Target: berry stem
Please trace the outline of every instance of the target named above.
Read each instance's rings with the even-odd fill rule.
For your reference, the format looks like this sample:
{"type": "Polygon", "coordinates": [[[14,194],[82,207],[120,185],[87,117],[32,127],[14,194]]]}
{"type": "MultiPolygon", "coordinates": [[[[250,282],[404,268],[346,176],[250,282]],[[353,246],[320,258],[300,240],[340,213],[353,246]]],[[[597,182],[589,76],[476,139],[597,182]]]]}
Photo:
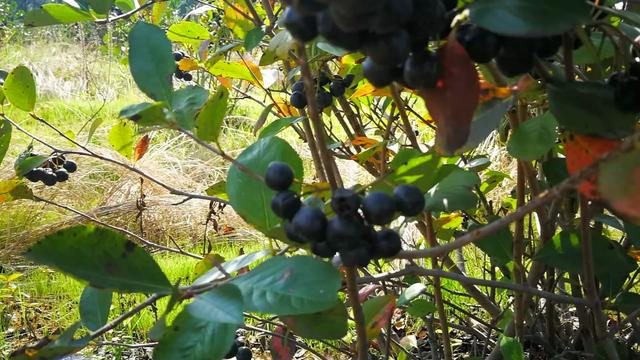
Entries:
{"type": "Polygon", "coordinates": [[[368,341],[366,333],[366,327],[364,315],[359,299],[357,284],[357,271],[355,267],[346,267],[346,276],[347,294],[353,310],[353,314],[356,327],[357,343],[357,360],[367,360],[368,356],[368,341]]]}

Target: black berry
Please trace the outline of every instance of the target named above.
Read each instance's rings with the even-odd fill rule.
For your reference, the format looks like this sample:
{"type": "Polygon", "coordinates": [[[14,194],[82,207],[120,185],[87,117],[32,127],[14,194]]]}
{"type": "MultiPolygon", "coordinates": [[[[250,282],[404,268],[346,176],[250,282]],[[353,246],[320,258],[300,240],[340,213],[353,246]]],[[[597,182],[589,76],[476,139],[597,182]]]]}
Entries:
{"type": "Polygon", "coordinates": [[[295,234],[298,237],[306,242],[323,241],[327,230],[327,219],[324,213],[319,208],[311,206],[304,206],[296,213],[291,222],[292,230],[295,234]]]}
{"type": "Polygon", "coordinates": [[[46,168],[42,177],[41,180],[46,186],[52,186],[56,184],[58,180],[56,175],[53,171],[52,169],[46,168]]]}
{"type": "Polygon", "coordinates": [[[496,58],[496,62],[499,69],[505,76],[512,77],[529,72],[533,67],[534,60],[533,53],[533,45],[532,40],[515,38],[505,38],[502,48],[496,58]]]}
{"type": "Polygon", "coordinates": [[[398,73],[398,69],[395,67],[389,67],[378,64],[371,59],[372,58],[368,58],[362,63],[363,74],[367,79],[370,83],[379,88],[385,87],[391,84],[395,79],[398,73]]]}
{"type": "Polygon", "coordinates": [[[340,257],[344,266],[352,266],[363,267],[367,266],[369,262],[373,257],[371,249],[367,246],[361,246],[356,248],[348,250],[340,251],[340,257]]]}
{"type": "Polygon", "coordinates": [[[303,244],[308,242],[308,240],[300,235],[298,231],[294,228],[293,224],[289,221],[285,221],[284,228],[286,237],[293,242],[303,244]]]}
{"type": "Polygon", "coordinates": [[[294,179],[294,175],[293,171],[289,165],[285,163],[275,161],[270,163],[266,171],[265,178],[266,185],[271,189],[275,191],[283,191],[288,189],[292,184],[294,179]]]}
{"type": "Polygon", "coordinates": [[[397,232],[393,230],[389,229],[384,229],[377,233],[374,239],[372,244],[373,250],[373,254],[375,258],[388,258],[392,257],[396,255],[400,252],[401,248],[401,239],[397,232]]]}
{"type": "Polygon", "coordinates": [[[313,242],[311,245],[311,250],[314,255],[324,258],[331,258],[336,254],[336,250],[330,245],[328,241],[320,241],[318,242],[313,242]]]}
{"type": "Polygon", "coordinates": [[[434,88],[441,75],[441,68],[439,59],[434,53],[428,52],[423,53],[413,54],[407,59],[404,65],[404,69],[403,78],[405,83],[412,88],[434,88]]]}
{"type": "Polygon", "coordinates": [[[330,107],[333,101],[333,98],[330,93],[327,92],[323,90],[320,90],[316,95],[316,102],[319,110],[321,111],[328,107],[330,107]]]}
{"type": "Polygon", "coordinates": [[[501,45],[501,40],[499,36],[491,32],[477,26],[467,23],[459,27],[456,33],[456,38],[460,44],[464,47],[467,53],[472,60],[477,63],[486,63],[490,61],[498,55],[501,45]]]}
{"type": "Polygon", "coordinates": [[[617,106],[621,111],[631,113],[636,113],[640,112],[640,80],[635,77],[625,76],[619,79],[614,89],[614,99],[617,106]]]}
{"type": "Polygon", "coordinates": [[[425,198],[421,191],[416,187],[412,185],[399,185],[394,190],[394,199],[399,212],[400,212],[405,216],[415,216],[419,214],[424,210],[425,204],[425,198]]]}
{"type": "Polygon", "coordinates": [[[562,40],[561,36],[549,36],[547,37],[538,38],[534,41],[535,45],[535,54],[542,58],[547,58],[552,56],[556,54],[560,48],[562,44],[562,40]]]}
{"type": "Polygon", "coordinates": [[[359,218],[354,216],[350,217],[335,216],[330,220],[327,228],[326,237],[327,240],[332,247],[341,251],[345,249],[352,249],[358,247],[367,239],[368,231],[367,227],[362,222],[359,218]]]}
{"type": "Polygon", "coordinates": [[[411,38],[406,30],[398,30],[386,35],[379,36],[370,38],[365,45],[364,52],[376,63],[385,66],[396,66],[404,62],[409,55],[411,48],[411,38]]]}
{"type": "Polygon", "coordinates": [[[329,10],[325,10],[317,15],[317,21],[318,31],[321,36],[334,45],[350,51],[356,51],[362,46],[366,37],[366,34],[362,32],[347,32],[341,29],[335,22],[329,10]]]}
{"type": "Polygon", "coordinates": [[[327,85],[331,81],[327,74],[323,71],[321,71],[316,79],[319,86],[321,87],[327,85]]]}
{"type": "Polygon", "coordinates": [[[304,93],[304,88],[305,90],[304,84],[305,83],[301,80],[294,83],[291,88],[292,92],[299,92],[304,93]]]}
{"type": "Polygon", "coordinates": [[[396,206],[393,197],[386,193],[382,192],[372,192],[364,198],[362,208],[365,218],[370,224],[377,225],[385,225],[391,222],[394,218],[396,210],[396,206]]]}
{"type": "Polygon", "coordinates": [[[290,101],[291,105],[298,109],[302,109],[306,107],[307,105],[307,101],[306,97],[304,93],[299,91],[294,91],[290,97],[290,101]]]}
{"type": "Polygon", "coordinates": [[[343,80],[342,80],[344,88],[349,88],[352,84],[355,78],[355,75],[353,74],[347,74],[343,80]]]}
{"type": "Polygon", "coordinates": [[[289,7],[284,11],[282,23],[296,40],[304,42],[308,42],[314,39],[318,34],[315,16],[306,16],[301,14],[292,7],[289,7]]]}
{"type": "Polygon", "coordinates": [[[331,206],[336,215],[345,217],[350,216],[355,216],[360,206],[362,201],[359,195],[353,191],[346,189],[342,188],[334,191],[332,195],[331,206]]]}
{"type": "Polygon", "coordinates": [[[237,353],[236,358],[238,360],[251,360],[252,358],[252,353],[250,349],[248,347],[244,346],[239,348],[237,353]]]}
{"type": "Polygon", "coordinates": [[[42,180],[45,173],[44,169],[40,168],[35,168],[28,172],[25,176],[29,181],[33,182],[37,182],[42,180]]]}
{"type": "Polygon", "coordinates": [[[185,72],[183,75],[182,79],[186,81],[192,81],[193,79],[193,78],[192,74],[185,72]]]}
{"type": "Polygon", "coordinates": [[[184,53],[180,52],[174,52],[173,54],[175,61],[179,61],[183,59],[184,57],[184,53]]]}
{"type": "Polygon", "coordinates": [[[345,88],[344,81],[342,80],[338,80],[340,81],[333,81],[330,85],[330,94],[334,97],[340,97],[344,95],[346,89],[345,88]]]}
{"type": "Polygon", "coordinates": [[[392,32],[398,29],[411,19],[413,8],[413,0],[386,0],[382,8],[373,19],[370,30],[375,33],[382,34],[392,32]]]}
{"type": "Polygon", "coordinates": [[[66,160],[64,164],[62,165],[64,169],[68,171],[70,173],[74,173],[77,169],[77,165],[74,161],[70,160],[66,160]]]}
{"type": "Polygon", "coordinates": [[[287,190],[278,193],[274,196],[271,202],[271,208],[276,215],[281,218],[289,220],[293,218],[301,206],[301,202],[297,194],[291,191],[287,190]]]}
{"type": "Polygon", "coordinates": [[[68,180],[69,178],[69,173],[64,169],[59,169],[55,171],[55,173],[58,182],[64,182],[68,180]]]}

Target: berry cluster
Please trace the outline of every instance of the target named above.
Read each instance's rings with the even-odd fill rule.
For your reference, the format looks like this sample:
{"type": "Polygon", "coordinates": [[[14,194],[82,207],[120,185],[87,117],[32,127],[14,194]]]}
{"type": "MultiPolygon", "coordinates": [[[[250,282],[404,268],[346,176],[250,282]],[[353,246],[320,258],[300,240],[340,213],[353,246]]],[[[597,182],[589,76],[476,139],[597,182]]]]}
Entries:
{"type": "Polygon", "coordinates": [[[373,259],[394,257],[401,249],[401,239],[396,231],[386,228],[376,231],[373,226],[385,226],[392,222],[398,212],[406,217],[416,216],[423,211],[425,204],[424,196],[419,189],[411,185],[401,185],[395,188],[393,196],[383,192],[372,192],[363,198],[351,190],[342,188],[332,192],[331,207],[335,215],[329,219],[319,207],[303,205],[297,194],[289,190],[294,178],[293,172],[288,165],[280,162],[274,162],[269,165],[265,177],[266,184],[277,193],[272,200],[271,206],[274,213],[285,220],[284,230],[289,240],[303,244],[309,243],[314,254],[321,257],[332,258],[338,251],[344,266],[366,266],[373,259]]]}
{"type": "MultiPolygon", "coordinates": [[[[66,159],[64,155],[60,154],[51,157],[44,162],[40,167],[33,169],[26,174],[25,178],[32,182],[36,182],[40,181],[48,186],[52,186],[60,182],[66,182],[69,178],[69,173],[74,173],[77,169],[77,165],[74,161],[66,159]]],[[[33,157],[38,154],[32,154],[33,157]]]]}
{"type": "Polygon", "coordinates": [[[617,106],[622,112],[636,113],[640,113],[640,62],[633,62],[625,72],[617,72],[611,75],[608,80],[608,84],[614,88],[614,98],[617,106]]]}
{"type": "MultiPolygon", "coordinates": [[[[343,78],[337,75],[332,79],[324,72],[320,72],[318,76],[314,80],[315,86],[316,102],[320,111],[332,105],[333,97],[338,97],[343,96],[346,90],[352,83],[355,77],[354,75],[350,74],[343,78]]],[[[291,105],[299,109],[304,109],[307,105],[307,101],[305,93],[304,82],[300,80],[293,84],[292,89],[292,94],[290,98],[291,105]]]]}
{"type": "Polygon", "coordinates": [[[245,338],[236,333],[236,337],[233,344],[229,351],[224,358],[226,359],[230,359],[234,357],[238,360],[252,360],[252,353],[250,348],[246,346],[245,338]]]}
{"type": "Polygon", "coordinates": [[[506,76],[511,77],[527,73],[533,69],[535,56],[542,58],[549,58],[557,53],[562,43],[562,36],[552,36],[536,38],[522,38],[503,36],[496,34],[477,26],[467,23],[462,25],[457,29],[456,38],[460,44],[464,47],[470,58],[477,63],[487,63],[494,59],[501,72],[506,76]]]}
{"type": "Polygon", "coordinates": [[[283,16],[283,24],[297,41],[308,42],[320,35],[330,43],[350,51],[362,51],[367,57],[363,64],[363,74],[374,86],[383,87],[395,81],[412,88],[430,88],[435,86],[440,76],[441,67],[437,57],[426,49],[429,42],[446,37],[450,30],[451,16],[455,14],[457,0],[287,0],[288,6],[283,16]]]}
{"type": "Polygon", "coordinates": [[[182,59],[187,57],[187,55],[182,52],[179,51],[174,53],[174,58],[176,62],[176,69],[174,73],[175,78],[180,80],[189,81],[193,81],[193,75],[186,71],[180,70],[178,63],[182,59]]]}

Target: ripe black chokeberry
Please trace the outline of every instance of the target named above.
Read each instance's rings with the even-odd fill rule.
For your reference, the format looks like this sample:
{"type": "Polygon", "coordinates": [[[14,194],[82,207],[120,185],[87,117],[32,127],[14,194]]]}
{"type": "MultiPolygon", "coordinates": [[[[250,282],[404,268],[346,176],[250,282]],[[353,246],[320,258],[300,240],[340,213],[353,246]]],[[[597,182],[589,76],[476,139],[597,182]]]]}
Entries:
{"type": "Polygon", "coordinates": [[[345,90],[344,81],[342,80],[337,80],[339,81],[334,80],[330,85],[330,94],[335,97],[340,97],[344,95],[346,88],[345,90]]]}
{"type": "Polygon", "coordinates": [[[456,33],[456,38],[460,44],[464,47],[471,60],[477,63],[487,63],[497,56],[500,50],[501,44],[501,40],[499,36],[480,27],[467,23],[459,27],[456,33]]]}
{"type": "Polygon", "coordinates": [[[295,235],[304,240],[304,242],[315,242],[324,240],[327,230],[327,219],[324,213],[319,208],[311,206],[303,206],[296,214],[291,221],[292,230],[295,234],[295,235]]]}
{"type": "Polygon", "coordinates": [[[560,48],[562,44],[562,36],[549,36],[540,38],[534,40],[535,48],[535,54],[542,58],[547,58],[552,56],[556,54],[560,48]]]}
{"type": "Polygon", "coordinates": [[[300,41],[305,42],[313,40],[318,34],[316,20],[316,16],[306,16],[301,14],[292,7],[289,7],[284,11],[282,23],[294,38],[300,41]]]}
{"type": "Polygon", "coordinates": [[[505,76],[512,77],[529,72],[533,67],[534,62],[533,49],[534,51],[533,44],[531,39],[511,38],[505,38],[503,41],[503,45],[496,59],[496,62],[499,69],[505,76]]]}
{"type": "Polygon", "coordinates": [[[350,267],[351,266],[363,267],[367,266],[369,262],[373,257],[372,251],[369,246],[365,243],[358,247],[352,249],[340,251],[340,257],[342,261],[343,265],[350,267]]]}
{"type": "Polygon", "coordinates": [[[368,230],[359,217],[353,216],[350,217],[336,216],[329,220],[326,235],[326,239],[332,247],[341,251],[345,249],[352,249],[359,246],[367,237],[368,233],[368,230]]]}
{"type": "Polygon", "coordinates": [[[316,80],[319,86],[321,87],[327,85],[331,81],[327,74],[323,71],[321,71],[318,76],[316,80]]]}
{"type": "Polygon", "coordinates": [[[301,80],[296,82],[292,85],[291,90],[293,92],[299,92],[304,93],[304,82],[301,80]]]}
{"type": "Polygon", "coordinates": [[[234,342],[231,347],[227,354],[224,357],[224,359],[230,359],[234,357],[235,357],[238,352],[238,350],[239,346],[234,342]]]}
{"type": "Polygon", "coordinates": [[[290,101],[291,105],[298,109],[302,109],[307,106],[307,101],[306,97],[304,93],[300,91],[294,91],[290,97],[290,101]]]}
{"type": "Polygon", "coordinates": [[[404,30],[398,30],[391,33],[384,35],[370,38],[365,45],[364,52],[376,63],[385,66],[396,66],[404,62],[409,55],[411,48],[411,38],[408,32],[404,30]]]}
{"type": "Polygon", "coordinates": [[[318,33],[333,45],[337,46],[350,51],[355,51],[362,47],[366,35],[362,32],[347,32],[341,29],[335,22],[329,10],[326,10],[317,14],[318,33]]]}
{"type": "Polygon", "coordinates": [[[404,65],[404,69],[403,78],[405,83],[412,88],[434,88],[441,75],[441,68],[439,59],[434,53],[428,52],[423,53],[413,54],[407,59],[404,65]]]}
{"type": "Polygon", "coordinates": [[[35,168],[28,172],[25,176],[29,181],[33,182],[37,182],[42,180],[44,176],[45,172],[43,168],[35,168]]]}
{"type": "Polygon", "coordinates": [[[236,358],[238,360],[251,360],[252,358],[252,353],[250,349],[248,347],[244,346],[239,348],[237,353],[236,358]]]}
{"type": "Polygon", "coordinates": [[[302,205],[300,200],[297,194],[291,191],[287,190],[276,193],[271,202],[271,208],[275,214],[279,217],[284,219],[291,220],[295,215],[302,205]]]}
{"type": "Polygon", "coordinates": [[[173,54],[175,61],[179,61],[183,59],[185,57],[184,53],[180,52],[174,52],[173,54]]]}
{"type": "Polygon", "coordinates": [[[394,197],[397,208],[404,216],[415,216],[419,214],[424,210],[425,204],[425,198],[421,191],[416,187],[412,185],[399,185],[394,190],[394,197]]]}
{"type": "Polygon", "coordinates": [[[332,195],[331,202],[331,206],[336,215],[346,217],[351,216],[355,216],[360,206],[362,201],[359,195],[355,192],[351,190],[341,188],[334,191],[332,195]]]}
{"type": "Polygon", "coordinates": [[[372,20],[372,23],[370,28],[371,32],[378,34],[383,34],[395,31],[410,20],[413,12],[413,0],[386,0],[381,9],[372,20]]]}
{"type": "Polygon", "coordinates": [[[236,335],[237,336],[235,340],[234,341],[235,345],[237,345],[239,347],[246,346],[246,341],[245,337],[236,335]]]}
{"type": "Polygon", "coordinates": [[[316,95],[316,102],[319,110],[321,111],[326,108],[331,106],[332,102],[333,102],[333,98],[330,93],[327,92],[323,90],[319,90],[317,94],[316,95]]]}
{"type": "Polygon", "coordinates": [[[183,80],[188,81],[192,81],[193,79],[193,75],[187,72],[185,72],[182,77],[183,80]]]}
{"type": "Polygon", "coordinates": [[[616,105],[621,112],[636,113],[640,112],[640,79],[632,76],[622,76],[617,82],[614,88],[614,98],[616,105]]]}
{"type": "Polygon", "coordinates": [[[365,31],[368,31],[373,18],[374,18],[378,7],[382,5],[383,0],[371,0],[365,7],[357,1],[334,1],[330,4],[329,9],[332,17],[337,26],[344,31],[349,33],[365,31]]]}
{"type": "Polygon", "coordinates": [[[401,243],[401,239],[399,235],[396,231],[389,229],[383,229],[377,233],[372,243],[374,257],[379,258],[388,258],[392,257],[396,255],[400,252],[402,244],[401,243]]]}
{"type": "Polygon", "coordinates": [[[64,182],[68,180],[69,178],[69,173],[64,169],[59,169],[55,171],[55,173],[58,182],[64,182]]]}
{"type": "Polygon", "coordinates": [[[336,254],[336,250],[330,245],[328,241],[320,241],[318,242],[313,242],[311,245],[311,250],[314,255],[324,258],[331,258],[336,254]]]}
{"type": "Polygon", "coordinates": [[[70,160],[66,160],[64,164],[62,165],[64,169],[68,171],[70,173],[74,173],[77,169],[77,165],[74,161],[70,160]]]}
{"type": "Polygon", "coordinates": [[[347,74],[343,80],[342,81],[345,88],[349,88],[352,84],[355,79],[355,75],[353,74],[347,74]]]}
{"type": "Polygon", "coordinates": [[[424,49],[430,39],[436,39],[450,23],[447,17],[446,11],[444,6],[440,0],[413,0],[413,10],[412,17],[406,27],[408,32],[411,34],[412,46],[413,49],[424,49]]]}
{"type": "Polygon", "coordinates": [[[284,2],[289,4],[298,10],[301,14],[308,15],[321,11],[327,7],[326,1],[320,0],[289,0],[284,2]]]}
{"type": "Polygon", "coordinates": [[[286,190],[290,187],[293,182],[294,178],[294,174],[292,169],[288,164],[281,162],[275,161],[270,163],[266,171],[265,178],[266,185],[271,189],[275,191],[282,191],[286,190]]]}
{"type": "Polygon", "coordinates": [[[382,192],[373,192],[368,194],[363,201],[362,209],[366,220],[371,224],[376,225],[385,225],[391,222],[394,218],[396,210],[396,205],[393,197],[386,193],[382,192]]]}
{"type": "Polygon", "coordinates": [[[367,79],[370,83],[379,88],[385,87],[391,84],[396,78],[398,74],[399,70],[396,66],[389,67],[378,64],[371,59],[372,58],[367,58],[362,65],[363,74],[367,79]]]}
{"type": "Polygon", "coordinates": [[[285,234],[288,239],[296,243],[299,243],[303,244],[308,242],[308,240],[307,239],[302,237],[296,230],[293,225],[290,221],[285,221],[284,226],[285,234]]]}
{"type": "Polygon", "coordinates": [[[41,180],[46,186],[52,186],[56,184],[58,180],[56,175],[51,168],[46,168],[42,177],[41,180]]]}
{"type": "Polygon", "coordinates": [[[635,77],[640,78],[640,62],[634,61],[630,63],[627,73],[631,76],[635,77]]]}

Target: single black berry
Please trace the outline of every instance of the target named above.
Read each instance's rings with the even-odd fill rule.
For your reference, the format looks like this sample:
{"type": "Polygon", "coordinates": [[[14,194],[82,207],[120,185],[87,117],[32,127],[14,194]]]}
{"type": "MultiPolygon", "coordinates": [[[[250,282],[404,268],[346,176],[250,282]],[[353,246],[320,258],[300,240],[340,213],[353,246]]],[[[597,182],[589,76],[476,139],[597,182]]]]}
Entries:
{"type": "Polygon", "coordinates": [[[308,242],[308,240],[300,235],[300,233],[294,228],[293,224],[289,221],[285,221],[284,226],[285,234],[287,238],[293,242],[303,244],[308,242]]]}
{"type": "Polygon", "coordinates": [[[289,165],[282,162],[275,161],[270,163],[266,171],[265,178],[266,185],[271,189],[275,191],[283,191],[288,189],[292,184],[294,179],[294,175],[293,171],[289,165]]]}
{"type": "Polygon", "coordinates": [[[320,241],[318,242],[313,242],[311,245],[311,250],[314,255],[324,258],[331,258],[336,254],[336,250],[330,245],[328,241],[320,241]]]}
{"type": "Polygon", "coordinates": [[[296,8],[300,13],[306,15],[310,15],[318,12],[324,10],[327,6],[326,1],[320,0],[290,0],[285,2],[296,8]]]}
{"type": "Polygon", "coordinates": [[[326,234],[326,238],[328,242],[332,247],[341,251],[345,249],[352,249],[358,247],[364,242],[365,242],[369,234],[368,228],[364,225],[359,217],[353,216],[350,217],[336,216],[329,220],[326,234]]]}
{"type": "Polygon", "coordinates": [[[497,35],[480,27],[467,23],[459,27],[456,33],[456,38],[460,44],[464,47],[467,53],[472,60],[477,63],[487,63],[497,56],[500,50],[501,44],[501,38],[497,35]]]}
{"type": "Polygon", "coordinates": [[[330,94],[335,97],[340,97],[344,95],[346,88],[345,90],[344,80],[335,81],[335,79],[330,85],[330,94]]]}
{"type": "Polygon", "coordinates": [[[391,222],[394,218],[396,210],[396,205],[393,197],[386,193],[382,192],[373,192],[367,195],[363,201],[362,208],[365,218],[370,224],[377,225],[385,225],[391,222]]]}
{"type": "Polygon", "coordinates": [[[318,34],[316,20],[316,16],[306,16],[301,14],[292,7],[289,7],[284,11],[282,23],[292,36],[296,39],[303,42],[308,42],[314,39],[318,34]]]}
{"type": "Polygon", "coordinates": [[[46,168],[42,177],[41,180],[46,186],[52,186],[56,184],[58,180],[56,175],[51,168],[46,168]]]}
{"type": "Polygon", "coordinates": [[[295,234],[298,237],[306,242],[324,241],[327,230],[327,219],[324,213],[319,208],[311,206],[303,206],[296,214],[291,221],[291,229],[295,234]]]}
{"type": "Polygon", "coordinates": [[[344,88],[349,88],[352,84],[355,79],[355,75],[353,74],[347,74],[343,80],[342,80],[344,88]]]}
{"type": "Polygon", "coordinates": [[[252,358],[252,353],[250,349],[248,347],[244,346],[239,348],[237,353],[236,358],[238,360],[251,360],[252,358]]]}
{"type": "Polygon", "coordinates": [[[409,55],[411,48],[411,38],[408,32],[404,30],[398,30],[389,34],[373,37],[368,40],[363,50],[373,61],[383,66],[396,66],[404,62],[409,55]]]}
{"type": "Polygon", "coordinates": [[[234,342],[231,347],[227,354],[224,357],[224,359],[230,359],[236,356],[237,352],[238,353],[239,346],[234,342]]]}
{"type": "Polygon", "coordinates": [[[401,248],[401,239],[399,235],[396,231],[389,229],[383,229],[377,233],[372,243],[373,252],[374,258],[388,258],[392,257],[396,255],[400,252],[401,248]]]}
{"type": "Polygon", "coordinates": [[[330,107],[333,101],[333,98],[330,93],[323,90],[320,90],[316,95],[316,102],[319,110],[321,111],[328,107],[330,107]]]}
{"type": "Polygon", "coordinates": [[[382,8],[373,19],[370,30],[374,33],[379,34],[385,34],[397,30],[410,20],[413,12],[413,0],[386,0],[382,8]]]}
{"type": "Polygon", "coordinates": [[[399,185],[394,190],[394,199],[399,212],[400,212],[405,216],[415,216],[419,214],[424,210],[425,204],[425,198],[421,191],[416,187],[412,185],[399,185]]]}
{"type": "Polygon", "coordinates": [[[281,218],[289,220],[293,218],[301,206],[301,202],[297,194],[291,191],[287,190],[276,193],[271,202],[271,208],[276,215],[281,218]]]}
{"type": "Polygon", "coordinates": [[[74,173],[77,169],[77,165],[74,161],[70,160],[66,160],[64,164],[62,165],[64,169],[68,171],[70,173],[74,173]]]}
{"type": "Polygon", "coordinates": [[[542,58],[547,58],[552,56],[556,54],[560,48],[562,44],[562,36],[549,36],[540,38],[534,40],[535,48],[535,54],[542,58]]]}
{"type": "Polygon", "coordinates": [[[193,79],[193,75],[189,73],[185,72],[183,75],[182,79],[186,81],[192,81],[193,79]]]}
{"type": "Polygon", "coordinates": [[[355,192],[351,190],[341,188],[334,191],[332,195],[331,202],[331,206],[333,210],[336,215],[346,217],[351,216],[355,216],[360,206],[362,201],[359,195],[355,192]]]}
{"type": "Polygon", "coordinates": [[[64,169],[59,169],[55,171],[55,173],[58,182],[64,182],[68,180],[69,178],[69,173],[64,169]]]}
{"type": "Polygon", "coordinates": [[[176,67],[176,69],[174,73],[175,78],[180,80],[183,79],[184,79],[184,75],[187,73],[183,71],[176,67]]]}
{"type": "Polygon", "coordinates": [[[292,92],[299,92],[304,93],[304,82],[301,80],[294,83],[291,88],[292,92]]]}
{"type": "Polygon", "coordinates": [[[533,50],[534,52],[533,40],[529,39],[511,38],[505,38],[503,41],[503,45],[496,59],[496,62],[499,69],[505,76],[510,77],[521,75],[528,72],[533,68],[534,61],[533,50]]]}
{"type": "Polygon", "coordinates": [[[331,81],[327,74],[323,71],[321,71],[318,76],[316,80],[319,86],[321,87],[327,85],[331,81]]]}
{"type": "Polygon", "coordinates": [[[29,181],[33,182],[37,182],[42,180],[45,173],[44,169],[40,168],[35,168],[28,172],[25,176],[29,181]]]}
{"type": "Polygon", "coordinates": [[[238,336],[234,341],[235,344],[239,347],[246,346],[246,340],[244,336],[238,336]]]}
{"type": "Polygon", "coordinates": [[[630,64],[627,72],[630,76],[640,78],[640,62],[636,61],[632,61],[630,64]]]}
{"type": "Polygon", "coordinates": [[[185,53],[179,52],[174,52],[173,54],[175,61],[179,61],[183,59],[185,57],[184,54],[185,53]]]}
{"type": "Polygon", "coordinates": [[[360,246],[353,249],[348,250],[340,251],[340,257],[342,261],[343,265],[350,267],[353,266],[359,267],[363,267],[367,266],[369,262],[373,257],[371,249],[367,246],[360,246]]]}
{"type": "Polygon", "coordinates": [[[439,59],[434,53],[428,52],[424,52],[411,55],[405,62],[403,70],[404,70],[403,77],[405,83],[412,88],[434,88],[441,75],[441,68],[439,59]]]}
{"type": "Polygon", "coordinates": [[[306,97],[304,93],[299,91],[294,91],[291,96],[290,98],[290,102],[292,106],[298,109],[302,109],[306,107],[307,105],[307,101],[306,97]]]}
{"type": "Polygon", "coordinates": [[[399,70],[396,66],[389,67],[378,64],[370,58],[367,58],[362,64],[363,75],[367,78],[368,81],[376,87],[380,88],[385,87],[389,85],[395,80],[398,74],[399,70]]]}
{"type": "Polygon", "coordinates": [[[350,51],[356,51],[363,45],[366,37],[366,33],[360,31],[356,32],[346,32],[337,25],[332,16],[330,11],[328,9],[317,14],[317,25],[319,34],[332,44],[334,45],[350,51]]]}

